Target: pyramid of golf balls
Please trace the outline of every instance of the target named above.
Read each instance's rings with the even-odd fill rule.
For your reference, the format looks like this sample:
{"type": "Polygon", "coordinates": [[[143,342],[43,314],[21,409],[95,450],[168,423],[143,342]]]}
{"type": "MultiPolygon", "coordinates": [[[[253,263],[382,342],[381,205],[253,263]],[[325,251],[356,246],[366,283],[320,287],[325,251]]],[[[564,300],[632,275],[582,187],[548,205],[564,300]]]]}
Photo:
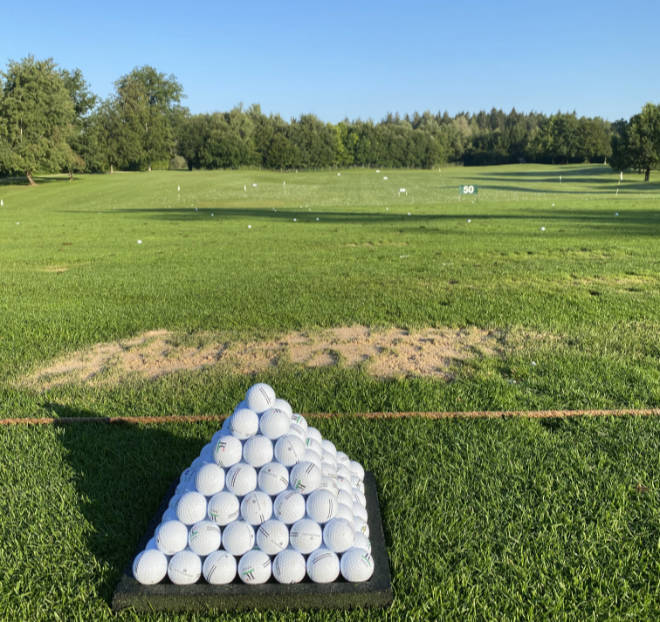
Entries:
{"type": "Polygon", "coordinates": [[[294,414],[288,401],[277,397],[270,385],[259,383],[251,387],[242,401],[189,467],[184,472],[154,535],[133,562],[133,576],[143,585],[158,584],[167,577],[173,584],[184,585],[204,581],[210,584],[225,584],[240,580],[247,584],[260,584],[272,580],[285,584],[297,583],[307,579],[319,583],[332,583],[341,576],[348,582],[367,581],[374,572],[363,483],[364,469],[326,439],[299,414],[294,414]]]}

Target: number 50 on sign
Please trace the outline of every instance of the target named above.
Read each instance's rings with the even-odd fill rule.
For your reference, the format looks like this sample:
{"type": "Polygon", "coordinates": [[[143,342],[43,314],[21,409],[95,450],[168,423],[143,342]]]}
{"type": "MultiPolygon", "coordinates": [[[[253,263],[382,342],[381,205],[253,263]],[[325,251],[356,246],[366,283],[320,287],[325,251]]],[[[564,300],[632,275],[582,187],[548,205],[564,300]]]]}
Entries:
{"type": "Polygon", "coordinates": [[[476,185],[468,184],[464,185],[459,186],[459,195],[474,195],[478,194],[478,188],[476,185]]]}

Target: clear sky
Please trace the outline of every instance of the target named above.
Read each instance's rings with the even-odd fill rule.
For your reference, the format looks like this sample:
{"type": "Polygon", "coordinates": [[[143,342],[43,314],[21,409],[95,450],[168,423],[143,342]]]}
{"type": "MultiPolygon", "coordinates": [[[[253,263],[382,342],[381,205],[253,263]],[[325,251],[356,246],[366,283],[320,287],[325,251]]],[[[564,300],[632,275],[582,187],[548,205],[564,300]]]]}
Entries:
{"type": "Polygon", "coordinates": [[[330,2],[273,0],[252,2],[143,0],[23,2],[0,2],[0,67],[31,54],[40,59],[52,57],[61,68],[80,68],[94,92],[104,98],[112,93],[114,81],[138,66],[149,65],[178,79],[187,97],[183,102],[194,113],[228,110],[237,104],[259,103],[264,113],[279,113],[285,119],[311,112],[328,122],[358,118],[379,120],[389,112],[440,111],[456,112],[496,108],[552,113],[559,110],[614,120],[636,114],[648,100],[660,104],[660,0],[638,0],[633,3],[602,1],[471,0],[450,2],[337,0],[330,2]]]}

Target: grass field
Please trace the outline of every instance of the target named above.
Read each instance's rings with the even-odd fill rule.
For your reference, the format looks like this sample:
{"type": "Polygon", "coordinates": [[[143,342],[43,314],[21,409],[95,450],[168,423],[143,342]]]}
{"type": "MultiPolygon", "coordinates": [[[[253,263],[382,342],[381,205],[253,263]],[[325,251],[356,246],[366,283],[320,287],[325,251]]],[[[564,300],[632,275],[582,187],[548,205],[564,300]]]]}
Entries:
{"type": "MultiPolygon", "coordinates": [[[[146,415],[228,413],[255,379],[269,382],[301,412],[339,412],[346,416],[314,421],[322,433],[377,474],[396,599],[390,612],[360,612],[339,617],[382,619],[659,619],[660,610],[660,423],[654,418],[547,420],[428,421],[421,419],[365,421],[351,415],[366,411],[507,410],[660,407],[660,185],[628,177],[621,185],[609,168],[590,166],[550,167],[522,165],[433,171],[353,170],[315,173],[231,172],[161,172],[82,177],[71,182],[50,178],[37,188],[0,184],[0,417],[146,415]],[[249,350],[261,343],[308,338],[357,326],[376,331],[440,331],[445,339],[462,333],[461,356],[438,356],[438,373],[425,373],[412,363],[407,373],[376,375],[367,358],[351,366],[338,346],[326,344],[327,364],[301,364],[286,351],[256,371],[231,365],[231,359],[178,367],[181,356],[232,343],[249,350]],[[129,340],[160,330],[170,349],[153,358],[129,340]],[[91,360],[105,347],[109,354],[85,377],[67,372],[72,359],[91,360]],[[462,183],[477,184],[478,196],[458,198],[462,183]],[[43,372],[56,359],[60,376],[43,372]],[[126,363],[125,352],[149,366],[126,363]]],[[[188,464],[214,431],[211,423],[140,426],[7,427],[0,429],[0,613],[7,619],[110,619],[109,596],[169,483],[188,464]]],[[[243,619],[277,619],[277,615],[246,614],[243,619]]]]}

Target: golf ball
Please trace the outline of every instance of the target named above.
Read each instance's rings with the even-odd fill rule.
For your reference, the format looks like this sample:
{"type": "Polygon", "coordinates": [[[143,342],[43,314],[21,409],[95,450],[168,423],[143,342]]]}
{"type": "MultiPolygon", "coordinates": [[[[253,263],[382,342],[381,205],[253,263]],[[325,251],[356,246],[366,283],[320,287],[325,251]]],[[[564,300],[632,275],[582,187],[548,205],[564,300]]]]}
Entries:
{"type": "Polygon", "coordinates": [[[371,543],[369,539],[364,534],[360,533],[354,533],[353,546],[357,548],[361,548],[371,553],[371,543]]]}
{"type": "Polygon", "coordinates": [[[298,491],[304,495],[310,493],[318,487],[322,478],[321,468],[311,462],[304,461],[297,464],[291,469],[289,483],[294,490],[298,491]]]}
{"type": "Polygon", "coordinates": [[[134,578],[140,583],[144,585],[153,585],[158,583],[167,575],[168,561],[164,553],[156,549],[149,549],[141,552],[137,555],[133,563],[132,570],[134,578]]]}
{"type": "Polygon", "coordinates": [[[234,556],[224,550],[219,550],[212,553],[205,559],[202,570],[205,580],[210,584],[216,585],[225,584],[232,582],[236,575],[237,569],[237,563],[234,556]]]}
{"type": "Polygon", "coordinates": [[[259,525],[270,518],[272,515],[272,502],[270,496],[263,491],[254,490],[245,495],[241,502],[241,517],[251,525],[259,525]]]}
{"type": "Polygon", "coordinates": [[[184,549],[187,544],[188,534],[188,530],[185,524],[177,520],[170,520],[160,525],[156,533],[156,541],[158,549],[166,555],[170,556],[184,549]]]}
{"type": "Polygon", "coordinates": [[[214,461],[219,465],[223,467],[229,467],[241,461],[243,450],[241,440],[234,436],[228,435],[220,437],[216,443],[214,450],[214,461]]]}
{"type": "Polygon", "coordinates": [[[257,482],[257,474],[255,469],[250,465],[242,462],[233,466],[227,471],[225,479],[225,485],[228,490],[238,496],[243,496],[256,488],[257,482]]]}
{"type": "Polygon", "coordinates": [[[248,389],[245,398],[248,407],[257,413],[262,413],[273,406],[276,398],[275,391],[268,385],[264,383],[257,383],[248,389]]]}
{"type": "Polygon", "coordinates": [[[277,439],[284,435],[288,432],[290,425],[290,416],[286,411],[275,408],[270,408],[261,415],[259,424],[259,428],[262,434],[272,440],[277,439]]]}
{"type": "Polygon", "coordinates": [[[246,463],[257,468],[262,466],[267,463],[272,461],[273,457],[273,448],[272,441],[264,435],[255,435],[245,441],[243,447],[243,458],[246,463]]]}
{"type": "Polygon", "coordinates": [[[255,411],[248,408],[242,408],[235,411],[230,418],[229,429],[232,435],[241,440],[244,440],[257,433],[259,424],[259,419],[258,415],[255,411]]]}
{"type": "Polygon", "coordinates": [[[333,518],[337,514],[338,503],[336,495],[326,489],[318,489],[309,494],[306,501],[306,509],[308,517],[320,524],[324,524],[333,518]]]}
{"type": "Polygon", "coordinates": [[[334,518],[327,523],[323,529],[323,541],[326,547],[332,551],[341,553],[352,547],[354,543],[355,536],[352,524],[344,518],[334,518]]]}
{"type": "Polygon", "coordinates": [[[227,491],[223,491],[211,497],[208,503],[208,518],[219,525],[224,526],[239,518],[240,504],[238,498],[232,493],[227,491]]]}
{"type": "Polygon", "coordinates": [[[191,525],[204,519],[207,514],[207,502],[204,495],[195,491],[184,493],[178,502],[176,511],[178,520],[187,525],[191,525]]]}
{"type": "Polygon", "coordinates": [[[258,488],[269,495],[274,496],[287,489],[289,482],[289,474],[287,468],[282,464],[278,462],[269,462],[260,468],[258,474],[258,488]]]}
{"type": "Polygon", "coordinates": [[[325,548],[319,548],[311,553],[307,559],[306,566],[307,574],[312,581],[316,583],[329,583],[335,581],[339,575],[340,571],[340,562],[336,553],[325,548]]]}
{"type": "Polygon", "coordinates": [[[195,583],[199,580],[202,570],[202,565],[200,557],[190,550],[186,549],[175,554],[169,561],[167,573],[170,580],[177,585],[187,585],[195,583]]]}
{"type": "Polygon", "coordinates": [[[274,450],[274,455],[277,460],[285,466],[292,466],[301,461],[305,453],[306,449],[304,442],[296,435],[288,434],[279,438],[276,442],[274,450]]]}
{"type": "Polygon", "coordinates": [[[320,525],[314,521],[310,519],[303,518],[295,523],[291,527],[289,536],[291,545],[297,551],[304,554],[308,554],[320,547],[322,543],[322,531],[320,525]]]}
{"type": "Polygon", "coordinates": [[[214,463],[209,463],[201,467],[197,474],[195,481],[196,488],[198,492],[206,496],[211,496],[221,491],[224,486],[225,474],[223,468],[214,463]]]}
{"type": "Polygon", "coordinates": [[[257,530],[256,537],[257,545],[261,550],[270,555],[275,555],[287,548],[289,541],[289,531],[286,525],[281,521],[274,519],[270,519],[261,524],[257,530]]]}
{"type": "Polygon", "coordinates": [[[253,527],[247,522],[239,520],[228,524],[224,529],[222,536],[222,544],[225,550],[236,556],[240,556],[253,548],[255,541],[255,535],[253,527]]]}
{"type": "Polygon", "coordinates": [[[221,531],[219,526],[214,522],[207,520],[203,520],[191,526],[188,535],[188,546],[193,552],[202,557],[206,556],[220,548],[221,542],[221,531]]]}
{"type": "Polygon", "coordinates": [[[301,553],[292,549],[285,549],[276,555],[272,563],[272,573],[277,582],[284,584],[288,584],[299,583],[304,579],[306,571],[305,559],[301,553]]]}
{"type": "Polygon", "coordinates": [[[306,509],[305,499],[300,493],[288,490],[277,495],[273,504],[274,513],[276,518],[286,524],[292,524],[304,517],[306,509]]]}
{"type": "Polygon", "coordinates": [[[271,575],[271,561],[269,556],[261,550],[253,550],[244,554],[240,559],[238,563],[238,574],[241,580],[247,584],[261,584],[267,582],[271,575]]]}
{"type": "Polygon", "coordinates": [[[281,398],[276,398],[275,403],[274,401],[273,407],[286,412],[290,419],[293,414],[293,411],[291,406],[288,401],[281,398]]]}
{"type": "Polygon", "coordinates": [[[362,582],[367,580],[372,576],[374,569],[374,563],[371,554],[367,551],[360,548],[354,547],[342,554],[340,566],[341,573],[345,580],[351,582],[362,582]]]}

